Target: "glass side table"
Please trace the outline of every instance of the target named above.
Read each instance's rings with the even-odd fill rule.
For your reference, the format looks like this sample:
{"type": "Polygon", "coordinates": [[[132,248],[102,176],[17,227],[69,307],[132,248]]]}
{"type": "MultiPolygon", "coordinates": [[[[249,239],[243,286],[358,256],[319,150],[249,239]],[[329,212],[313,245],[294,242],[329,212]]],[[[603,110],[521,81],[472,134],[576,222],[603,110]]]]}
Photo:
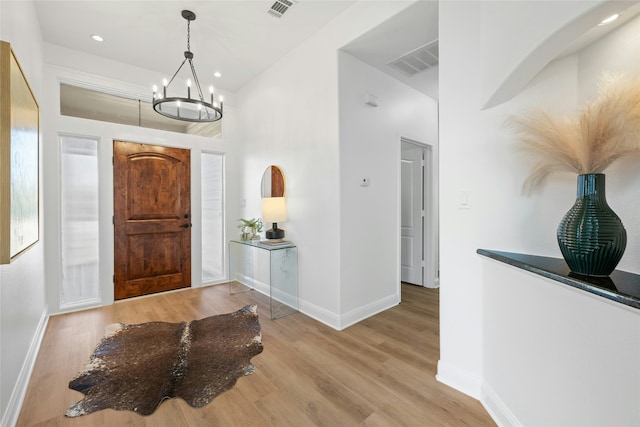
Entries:
{"type": "Polygon", "coordinates": [[[281,245],[271,245],[255,240],[246,241],[232,240],[229,243],[229,293],[234,294],[248,291],[254,289],[269,296],[270,302],[271,319],[277,319],[288,315],[297,312],[299,307],[298,290],[297,246],[289,242],[281,245]]]}

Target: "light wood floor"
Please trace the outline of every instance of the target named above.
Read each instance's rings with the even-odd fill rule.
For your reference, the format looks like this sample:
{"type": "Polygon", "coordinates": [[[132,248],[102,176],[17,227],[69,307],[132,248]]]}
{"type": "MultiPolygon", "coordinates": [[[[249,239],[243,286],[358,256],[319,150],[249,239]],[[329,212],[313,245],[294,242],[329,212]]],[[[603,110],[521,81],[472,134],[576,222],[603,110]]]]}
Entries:
{"type": "Polygon", "coordinates": [[[402,286],[402,304],[366,320],[341,332],[336,331],[299,313],[275,321],[270,321],[268,299],[255,291],[230,296],[225,285],[168,293],[120,302],[108,307],[52,317],[49,321],[20,416],[18,426],[265,426],[322,426],[335,427],[358,426],[496,426],[480,403],[436,381],[436,364],[439,357],[438,291],[406,285],[402,286]],[[254,374],[241,378],[233,389],[219,396],[205,408],[193,409],[180,399],[165,400],[153,414],[146,417],[127,411],[105,410],[76,418],[67,418],[63,415],[68,406],[82,398],[81,393],[68,389],[68,382],[84,366],[108,324],[118,322],[133,324],[149,321],[179,322],[234,311],[250,303],[258,303],[264,351],[252,359],[256,370],[254,374]]]}

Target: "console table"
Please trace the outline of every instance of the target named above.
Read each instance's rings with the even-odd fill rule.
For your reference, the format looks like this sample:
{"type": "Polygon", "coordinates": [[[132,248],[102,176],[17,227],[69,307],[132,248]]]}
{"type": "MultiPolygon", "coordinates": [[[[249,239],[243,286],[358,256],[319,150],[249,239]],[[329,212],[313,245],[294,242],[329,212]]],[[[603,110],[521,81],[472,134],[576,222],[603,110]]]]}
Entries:
{"type": "Polygon", "coordinates": [[[232,239],[229,243],[229,293],[234,294],[249,291],[253,289],[269,296],[270,301],[271,319],[277,319],[298,311],[298,280],[297,247],[290,242],[280,245],[270,245],[256,240],[242,241],[232,239]]]}

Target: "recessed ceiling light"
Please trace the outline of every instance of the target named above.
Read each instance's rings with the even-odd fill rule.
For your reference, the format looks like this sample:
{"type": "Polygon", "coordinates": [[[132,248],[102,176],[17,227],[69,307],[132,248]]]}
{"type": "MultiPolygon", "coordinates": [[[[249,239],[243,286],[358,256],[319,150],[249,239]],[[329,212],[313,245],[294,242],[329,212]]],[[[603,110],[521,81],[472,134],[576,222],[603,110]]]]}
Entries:
{"type": "Polygon", "coordinates": [[[602,21],[601,22],[599,25],[606,25],[613,22],[614,21],[619,18],[620,15],[618,14],[614,14],[607,18],[602,21]]]}
{"type": "Polygon", "coordinates": [[[219,71],[215,71],[217,72],[214,72],[214,77],[218,78],[222,76],[222,75],[219,71]]]}
{"type": "Polygon", "coordinates": [[[103,37],[99,36],[101,35],[94,34],[90,36],[92,37],[91,38],[95,41],[102,42],[104,41],[103,37]]]}

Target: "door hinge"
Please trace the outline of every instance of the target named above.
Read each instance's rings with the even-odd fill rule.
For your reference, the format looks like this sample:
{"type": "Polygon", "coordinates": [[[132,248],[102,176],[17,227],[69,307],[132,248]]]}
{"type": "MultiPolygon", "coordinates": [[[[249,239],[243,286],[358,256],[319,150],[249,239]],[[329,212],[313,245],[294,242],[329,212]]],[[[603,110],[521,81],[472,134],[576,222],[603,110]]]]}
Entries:
{"type": "Polygon", "coordinates": [[[425,265],[425,260],[422,260],[421,263],[421,267],[423,267],[424,269],[425,265]]]}
{"type": "Polygon", "coordinates": [[[115,225],[115,216],[112,216],[112,224],[115,225]]]}
{"type": "Polygon", "coordinates": [[[114,284],[116,280],[115,275],[114,273],[113,278],[113,282],[114,284]]]}
{"type": "Polygon", "coordinates": [[[422,217],[425,217],[425,212],[423,209],[421,212],[422,217]]]}

